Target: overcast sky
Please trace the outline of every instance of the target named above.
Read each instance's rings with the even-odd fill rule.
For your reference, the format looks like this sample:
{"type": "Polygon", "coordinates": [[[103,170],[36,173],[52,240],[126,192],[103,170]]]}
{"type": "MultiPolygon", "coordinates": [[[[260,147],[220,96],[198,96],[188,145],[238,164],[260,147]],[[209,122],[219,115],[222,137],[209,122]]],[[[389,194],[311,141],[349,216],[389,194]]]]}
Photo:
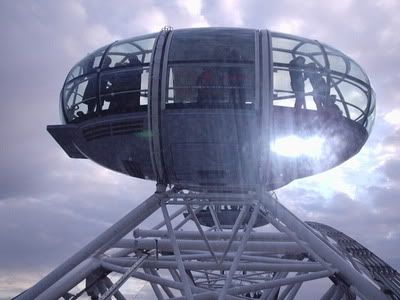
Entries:
{"type": "Polygon", "coordinates": [[[45,130],[47,124],[59,124],[59,93],[66,75],[73,64],[92,50],[118,39],[159,31],[166,24],[175,28],[217,26],[229,26],[268,29],[294,34],[322,41],[334,46],[355,59],[366,71],[377,94],[377,119],[371,137],[361,152],[348,162],[323,174],[294,182],[277,192],[279,199],[303,219],[326,223],[350,235],[397,269],[400,269],[400,196],[400,160],[398,156],[400,145],[400,96],[398,92],[400,77],[400,34],[400,0],[353,1],[349,0],[333,1],[301,0],[258,1],[200,0],[148,1],[144,0],[118,1],[73,0],[67,1],[5,1],[0,1],[0,55],[2,59],[0,73],[1,110],[0,117],[0,299],[7,299],[27,288],[154,191],[154,183],[130,178],[107,170],[90,161],[70,159],[45,130]]]}

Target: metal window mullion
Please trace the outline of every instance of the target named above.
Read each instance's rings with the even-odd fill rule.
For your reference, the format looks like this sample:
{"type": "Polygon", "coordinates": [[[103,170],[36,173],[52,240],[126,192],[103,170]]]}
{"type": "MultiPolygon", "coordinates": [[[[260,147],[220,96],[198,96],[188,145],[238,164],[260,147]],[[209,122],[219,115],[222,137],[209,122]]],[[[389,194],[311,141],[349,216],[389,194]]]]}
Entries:
{"type": "Polygon", "coordinates": [[[341,101],[339,101],[343,106],[345,110],[346,116],[349,119],[351,119],[349,110],[347,106],[348,102],[347,104],[345,97],[344,98],[343,94],[340,89],[336,84],[334,87],[339,96],[339,97],[341,101]]]}
{"type": "Polygon", "coordinates": [[[255,65],[254,69],[255,75],[254,87],[252,88],[255,88],[255,101],[254,99],[256,113],[258,111],[261,106],[261,68],[262,70],[261,61],[261,56],[260,49],[261,51],[260,36],[260,32],[256,30],[255,35],[255,65]]]}
{"type": "Polygon", "coordinates": [[[331,82],[330,63],[328,59],[327,54],[324,47],[316,40],[316,44],[320,47],[324,60],[325,64],[325,68],[323,69],[328,70],[328,71],[326,75],[326,80],[327,88],[325,97],[326,97],[327,100],[330,96],[331,82]]]}
{"type": "Polygon", "coordinates": [[[257,183],[263,184],[269,181],[269,173],[264,170],[269,170],[270,148],[270,143],[272,135],[273,109],[273,74],[272,47],[271,35],[266,29],[261,32],[261,66],[262,64],[260,82],[261,87],[260,120],[260,135],[263,137],[259,143],[258,148],[259,146],[260,159],[258,169],[257,183]]]}
{"type": "Polygon", "coordinates": [[[162,78],[162,71],[163,59],[165,44],[168,33],[164,31],[161,31],[155,44],[154,53],[151,60],[149,76],[149,107],[148,111],[149,127],[152,133],[151,138],[149,139],[151,155],[151,160],[158,182],[165,182],[165,173],[161,149],[160,107],[161,103],[160,94],[161,96],[161,86],[159,78],[162,78]]]}

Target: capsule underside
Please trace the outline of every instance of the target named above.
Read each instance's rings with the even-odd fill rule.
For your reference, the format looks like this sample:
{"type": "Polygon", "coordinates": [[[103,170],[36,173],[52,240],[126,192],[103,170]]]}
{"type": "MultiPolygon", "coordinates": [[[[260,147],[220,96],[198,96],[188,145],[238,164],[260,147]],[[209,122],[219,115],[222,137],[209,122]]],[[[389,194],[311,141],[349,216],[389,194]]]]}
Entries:
{"type": "Polygon", "coordinates": [[[260,183],[274,190],[295,179],[315,174],[336,166],[356,154],[364,144],[372,127],[375,114],[375,97],[366,74],[354,61],[336,49],[318,42],[294,36],[261,30],[222,28],[164,30],[159,33],[116,42],[95,51],[73,67],[67,77],[61,93],[61,111],[64,124],[48,126],[49,131],[70,157],[90,159],[108,168],[134,177],[193,187],[253,188],[260,183]]]}

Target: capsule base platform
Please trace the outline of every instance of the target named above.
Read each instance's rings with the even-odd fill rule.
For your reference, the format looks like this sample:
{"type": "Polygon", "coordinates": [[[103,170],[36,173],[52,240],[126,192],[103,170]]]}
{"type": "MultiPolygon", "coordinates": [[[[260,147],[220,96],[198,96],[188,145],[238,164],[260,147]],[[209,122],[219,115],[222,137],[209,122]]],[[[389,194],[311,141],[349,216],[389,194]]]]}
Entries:
{"type": "Polygon", "coordinates": [[[400,299],[400,274],[359,243],[327,225],[311,222],[304,223],[280,203],[274,194],[264,191],[248,193],[198,192],[175,188],[167,190],[165,186],[158,184],[156,193],[141,204],[67,260],[35,285],[15,298],[19,300],[32,299],[114,299],[123,300],[138,297],[138,279],[154,291],[154,299],[292,299],[312,294],[313,299],[400,299]],[[163,220],[149,230],[144,227],[146,220],[163,220]],[[224,217],[233,212],[237,213],[237,218],[224,217]]]}

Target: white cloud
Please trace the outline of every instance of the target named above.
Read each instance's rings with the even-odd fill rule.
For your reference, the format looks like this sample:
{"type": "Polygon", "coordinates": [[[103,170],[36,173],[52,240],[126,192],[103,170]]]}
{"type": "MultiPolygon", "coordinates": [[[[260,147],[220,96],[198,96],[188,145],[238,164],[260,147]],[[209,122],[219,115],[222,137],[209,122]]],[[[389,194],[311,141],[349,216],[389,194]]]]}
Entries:
{"type": "Polygon", "coordinates": [[[386,9],[392,9],[399,5],[399,2],[396,0],[378,0],[377,2],[376,0],[376,5],[379,7],[386,9]]]}
{"type": "Polygon", "coordinates": [[[154,6],[150,6],[150,7],[141,13],[135,16],[135,18],[131,20],[128,25],[133,28],[138,28],[138,31],[144,34],[148,33],[159,32],[164,26],[171,25],[169,21],[166,16],[161,9],[154,6]]]}
{"type": "Polygon", "coordinates": [[[293,34],[297,34],[301,33],[305,24],[304,20],[297,18],[281,18],[276,22],[278,23],[271,25],[271,30],[286,33],[293,34]]]}
{"type": "Polygon", "coordinates": [[[384,118],[385,121],[392,125],[399,126],[400,124],[400,109],[395,109],[385,114],[383,118],[384,118]]]}
{"type": "Polygon", "coordinates": [[[196,16],[201,15],[202,4],[202,0],[193,0],[189,1],[185,0],[177,0],[178,7],[179,6],[180,6],[186,9],[188,13],[192,16],[196,16]]]}
{"type": "Polygon", "coordinates": [[[353,3],[353,0],[342,0],[340,1],[333,1],[329,3],[329,9],[336,13],[339,13],[347,11],[353,3]]]}
{"type": "Polygon", "coordinates": [[[221,0],[223,1],[219,1],[222,8],[226,15],[227,17],[228,15],[231,22],[231,26],[243,26],[244,24],[242,13],[241,4],[239,0],[221,0]]]}
{"type": "MultiPolygon", "coordinates": [[[[375,140],[356,157],[337,168],[325,173],[293,182],[287,189],[294,191],[291,206],[296,214],[304,212],[305,216],[338,226],[351,236],[362,233],[361,243],[369,239],[381,253],[389,254],[386,247],[392,247],[393,257],[398,257],[399,229],[396,202],[386,204],[385,211],[377,209],[385,198],[398,199],[398,194],[388,195],[397,186],[378,182],[384,171],[397,172],[395,163],[389,161],[398,158],[400,137],[383,140],[400,126],[400,99],[397,95],[399,39],[397,31],[400,20],[397,0],[381,0],[359,3],[356,12],[351,6],[357,2],[349,0],[326,3],[308,0],[271,2],[261,1],[204,1],[124,1],[125,6],[91,1],[70,1],[57,3],[43,0],[28,5],[11,2],[2,4],[3,54],[11,63],[3,69],[3,84],[7,80],[16,85],[6,84],[10,97],[4,97],[4,116],[15,114],[15,124],[3,118],[8,130],[1,133],[6,149],[25,149],[6,156],[2,151],[3,184],[1,205],[3,237],[10,239],[3,243],[10,251],[7,261],[8,267],[0,271],[0,298],[15,296],[15,291],[29,286],[50,269],[49,263],[63,259],[73,252],[71,244],[84,241],[145,198],[145,194],[153,191],[154,183],[132,179],[83,161],[69,159],[52,140],[52,147],[43,143],[44,123],[51,119],[52,114],[44,114],[45,108],[53,106],[56,113],[59,88],[67,68],[87,53],[116,39],[121,35],[127,36],[158,31],[167,24],[177,28],[209,26],[237,26],[263,28],[268,24],[269,29],[321,39],[346,52],[355,54],[377,80],[372,82],[377,91],[379,110],[386,112],[376,121],[384,125],[383,130],[375,130],[375,140]],[[376,199],[373,207],[367,207],[371,197],[368,187],[376,183],[386,188],[376,199]],[[38,110],[17,111],[21,104],[21,100],[28,100],[38,110]],[[26,277],[28,263],[32,269],[45,268],[46,272],[26,277]],[[30,257],[12,254],[21,249],[32,251],[30,257]],[[20,74],[30,74],[29,83],[20,79],[20,74]],[[34,88],[40,87],[49,93],[35,93],[34,88]],[[394,226],[387,221],[389,214],[397,222],[394,226]],[[63,159],[53,157],[56,147],[63,159]],[[17,270],[22,258],[24,273],[17,270]],[[48,245],[41,241],[43,230],[48,245]],[[319,194],[310,200],[307,193],[319,194]],[[53,246],[54,241],[60,241],[60,248],[53,246]],[[14,72],[18,75],[14,81],[10,74],[14,72]],[[16,200],[15,193],[25,196],[16,200]],[[118,201],[118,205],[109,204],[111,200],[118,201]],[[339,192],[346,197],[333,197],[339,192]],[[36,146],[41,150],[32,153],[36,146]],[[27,45],[33,50],[27,52],[27,45]],[[41,143],[40,147],[32,144],[41,143]],[[25,234],[28,227],[30,234],[25,234]]],[[[46,142],[52,138],[46,135],[46,142]]]]}
{"type": "Polygon", "coordinates": [[[177,5],[183,9],[189,16],[188,17],[189,24],[184,27],[207,27],[210,25],[209,24],[202,13],[202,9],[203,5],[202,0],[194,0],[190,1],[184,0],[178,0],[177,5]]]}
{"type": "Polygon", "coordinates": [[[85,8],[80,1],[68,1],[66,2],[65,3],[65,7],[66,11],[70,13],[72,18],[75,20],[77,19],[75,18],[82,19],[86,19],[87,17],[87,13],[85,8]]]}
{"type": "Polygon", "coordinates": [[[100,47],[110,43],[118,39],[118,36],[111,34],[108,29],[104,26],[99,24],[95,24],[87,27],[83,29],[82,35],[82,39],[87,42],[89,46],[94,48],[93,50],[100,47]]]}

